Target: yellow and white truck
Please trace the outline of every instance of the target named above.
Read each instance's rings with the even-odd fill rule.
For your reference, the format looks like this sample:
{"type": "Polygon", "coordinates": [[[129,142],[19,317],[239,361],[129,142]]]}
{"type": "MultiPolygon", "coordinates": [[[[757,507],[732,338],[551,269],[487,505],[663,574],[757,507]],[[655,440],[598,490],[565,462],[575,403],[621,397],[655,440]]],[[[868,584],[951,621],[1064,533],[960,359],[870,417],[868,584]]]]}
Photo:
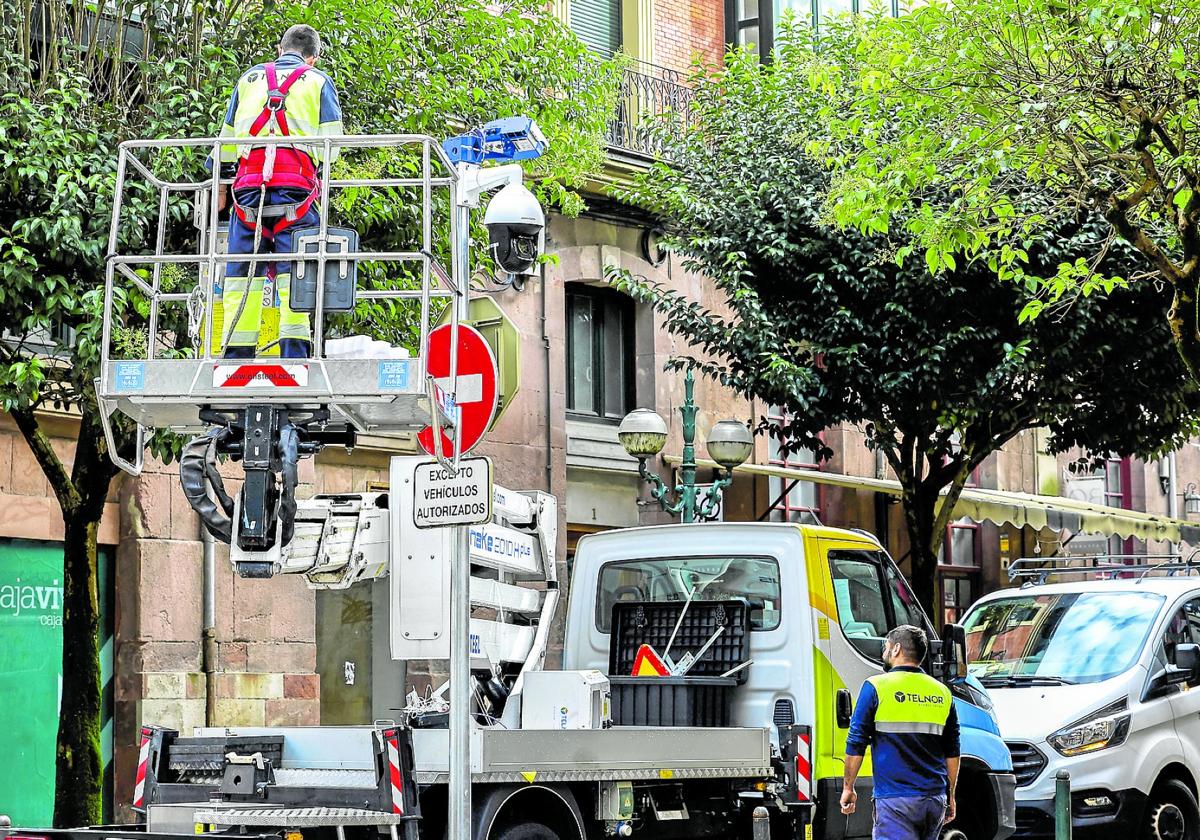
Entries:
{"type": "MultiPolygon", "coordinates": [[[[886,552],[866,533],[803,525],[714,523],[624,529],[583,537],[575,554],[564,616],[555,569],[557,503],[544,493],[515,493],[495,487],[492,523],[470,527],[471,774],[472,840],[592,840],[605,836],[654,838],[846,838],[871,836],[869,808],[846,820],[838,811],[844,745],[854,697],[866,678],[881,671],[881,640],[891,627],[907,622],[933,629],[886,552]],[[659,647],[664,658],[710,665],[737,645],[740,678],[727,677],[724,707],[679,709],[661,698],[690,677],[632,677],[627,668],[612,669],[612,621],[624,604],[649,615],[664,603],[691,616],[678,619],[680,640],[659,647]],[[705,611],[742,616],[739,630],[728,620],[707,652],[697,643],[708,631],[688,624],[705,611]],[[565,622],[563,670],[544,669],[551,630],[565,622]]],[[[437,696],[414,698],[398,721],[355,727],[214,727],[181,734],[145,722],[134,805],[147,818],[144,826],[62,830],[0,829],[11,840],[164,840],[195,832],[234,832],[249,840],[344,840],[348,836],[439,840],[446,836],[451,742],[437,696]]],[[[317,497],[300,503],[294,548],[279,557],[275,573],[303,574],[312,587],[345,588],[390,574],[391,656],[423,659],[447,651],[448,533],[414,528],[411,477],[422,458],[395,458],[390,492],[317,497]]],[[[972,840],[1005,840],[1013,831],[1015,780],[984,691],[960,673],[962,636],[934,647],[930,667],[951,685],[962,726],[963,759],[958,819],[950,828],[972,840]]],[[[870,796],[870,764],[858,780],[860,797],[870,796]]]]}

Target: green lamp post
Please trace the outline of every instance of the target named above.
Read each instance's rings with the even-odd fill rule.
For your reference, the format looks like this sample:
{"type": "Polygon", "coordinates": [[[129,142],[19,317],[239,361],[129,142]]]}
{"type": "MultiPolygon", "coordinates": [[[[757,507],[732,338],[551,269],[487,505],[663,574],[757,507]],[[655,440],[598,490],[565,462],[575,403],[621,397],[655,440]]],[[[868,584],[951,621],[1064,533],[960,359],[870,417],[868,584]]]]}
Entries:
{"type": "Polygon", "coordinates": [[[697,407],[694,401],[694,377],[690,368],[685,375],[685,400],[679,410],[683,421],[683,450],[680,468],[680,484],[674,488],[675,502],[669,500],[671,491],[659,476],[648,469],[647,460],[658,455],[664,449],[669,430],[664,419],[651,409],[643,408],[635,409],[623,418],[618,429],[619,441],[627,453],[638,460],[640,477],[651,485],[651,494],[665,512],[680,516],[685,523],[712,518],[716,513],[721,491],[732,483],[733,469],[746,461],[753,450],[753,438],[746,425],[735,420],[723,420],[714,425],[708,437],[707,450],[710,457],[726,470],[725,476],[717,479],[705,492],[696,486],[695,440],[697,407]]]}

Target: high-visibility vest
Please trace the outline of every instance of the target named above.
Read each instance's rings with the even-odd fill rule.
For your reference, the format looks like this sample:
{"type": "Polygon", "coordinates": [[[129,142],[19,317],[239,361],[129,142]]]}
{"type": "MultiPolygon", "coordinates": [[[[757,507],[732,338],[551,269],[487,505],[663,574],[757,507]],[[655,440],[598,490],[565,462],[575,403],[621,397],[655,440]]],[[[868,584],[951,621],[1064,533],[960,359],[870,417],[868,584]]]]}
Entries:
{"type": "Polygon", "coordinates": [[[952,709],[952,697],[948,688],[936,679],[922,672],[908,671],[893,671],[868,678],[878,694],[878,704],[875,714],[875,729],[877,733],[942,735],[952,709]]]}
{"type": "MultiPolygon", "coordinates": [[[[295,187],[312,191],[316,188],[318,181],[314,164],[309,154],[297,148],[284,145],[251,146],[248,155],[242,157],[233,190],[256,189],[262,186],[275,187],[295,187]]],[[[287,110],[287,96],[293,85],[313,68],[305,64],[298,65],[281,83],[278,78],[275,63],[264,64],[264,78],[266,86],[265,105],[248,129],[248,136],[291,136],[287,110]]]]}

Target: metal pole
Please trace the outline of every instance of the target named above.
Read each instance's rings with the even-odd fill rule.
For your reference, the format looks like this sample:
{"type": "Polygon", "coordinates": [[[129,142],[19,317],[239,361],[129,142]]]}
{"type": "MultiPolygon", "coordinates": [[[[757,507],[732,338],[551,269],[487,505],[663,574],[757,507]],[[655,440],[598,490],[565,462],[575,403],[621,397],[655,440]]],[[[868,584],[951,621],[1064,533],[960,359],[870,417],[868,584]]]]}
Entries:
{"type": "Polygon", "coordinates": [[[752,813],[752,836],[753,840],[770,840],[770,822],[768,809],[762,806],[757,806],[752,813]]]}
{"type": "Polygon", "coordinates": [[[1071,840],[1072,834],[1071,798],[1070,772],[1066,770],[1060,770],[1056,773],[1054,802],[1055,814],[1055,840],[1071,840]]]}
{"type": "Polygon", "coordinates": [[[460,526],[454,529],[452,557],[453,561],[451,580],[451,635],[449,736],[450,744],[449,767],[449,805],[448,812],[449,840],[470,840],[471,806],[470,765],[470,704],[469,573],[469,526],[460,526]]]}
{"type": "Polygon", "coordinates": [[[683,443],[682,460],[680,465],[681,487],[681,521],[685,523],[694,522],[696,514],[696,490],[695,486],[696,468],[694,443],[695,437],[695,422],[697,410],[693,397],[694,383],[693,371],[689,368],[685,377],[685,400],[680,409],[683,422],[683,443]]]}
{"type": "MultiPolygon", "coordinates": [[[[448,826],[450,840],[471,840],[470,731],[471,727],[470,644],[470,589],[469,526],[458,526],[453,536],[451,587],[450,733],[448,826]]],[[[452,302],[450,370],[450,389],[457,399],[457,362],[458,322],[466,317],[468,301],[470,234],[470,210],[461,194],[455,196],[454,265],[458,296],[452,302]]],[[[456,464],[461,438],[461,424],[455,423],[454,453],[456,464]]],[[[463,189],[463,171],[460,166],[457,189],[463,189]]],[[[441,446],[441,440],[434,440],[435,449],[441,446]]]]}

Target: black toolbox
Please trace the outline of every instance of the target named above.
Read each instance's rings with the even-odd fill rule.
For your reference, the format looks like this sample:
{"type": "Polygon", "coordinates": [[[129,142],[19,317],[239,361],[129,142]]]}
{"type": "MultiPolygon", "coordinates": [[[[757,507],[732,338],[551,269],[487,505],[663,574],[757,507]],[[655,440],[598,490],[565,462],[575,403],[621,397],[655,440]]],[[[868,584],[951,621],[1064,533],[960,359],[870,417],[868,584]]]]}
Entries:
{"type": "Polygon", "coordinates": [[[614,604],[610,640],[609,676],[613,725],[623,726],[685,726],[720,727],[729,725],[733,691],[748,678],[749,666],[727,677],[722,676],[748,660],[750,645],[750,604],[743,599],[724,600],[694,600],[685,606],[685,602],[619,602],[614,604]],[[696,657],[711,639],[711,644],[683,676],[631,676],[640,646],[647,643],[661,656],[668,655],[677,662],[689,652],[696,657]],[[669,652],[666,646],[675,634],[669,652]],[[725,629],[713,640],[718,628],[725,629]]]}

